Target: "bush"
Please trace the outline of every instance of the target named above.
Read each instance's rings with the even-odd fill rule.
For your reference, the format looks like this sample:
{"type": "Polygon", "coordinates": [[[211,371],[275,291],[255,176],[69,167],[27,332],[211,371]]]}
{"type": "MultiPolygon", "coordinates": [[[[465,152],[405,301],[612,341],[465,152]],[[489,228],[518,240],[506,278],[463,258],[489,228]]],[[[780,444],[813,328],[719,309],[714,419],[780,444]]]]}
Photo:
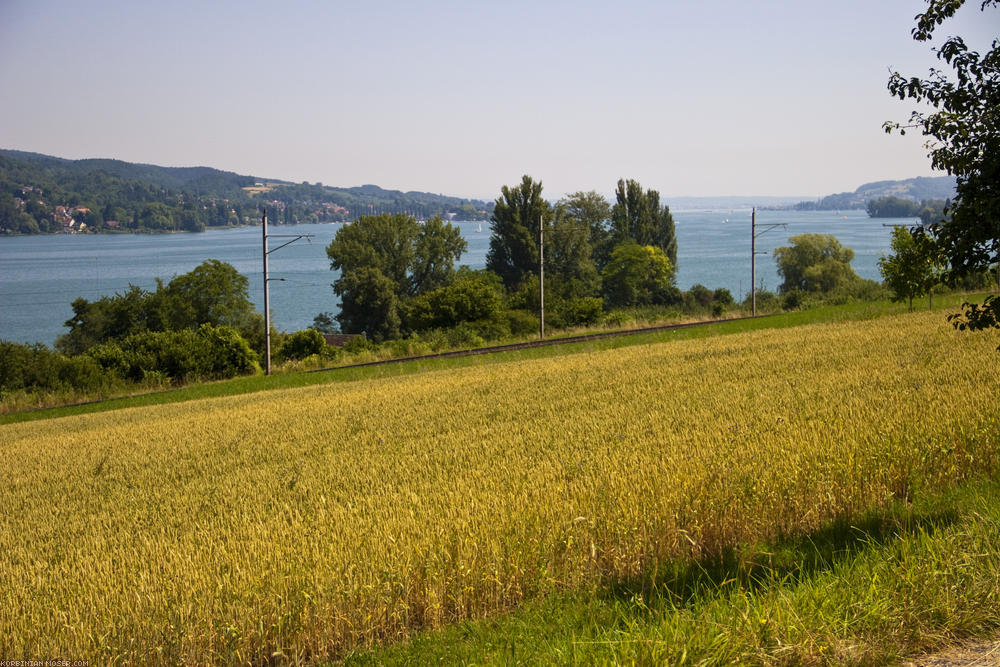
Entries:
{"type": "Polygon", "coordinates": [[[805,295],[803,291],[798,289],[793,289],[784,294],[781,300],[782,309],[787,310],[794,310],[802,307],[804,302],[805,295]]]}
{"type": "Polygon", "coordinates": [[[713,295],[715,303],[725,306],[733,305],[735,302],[731,292],[727,289],[721,288],[715,290],[713,295]]]}
{"type": "Polygon", "coordinates": [[[506,318],[509,324],[509,329],[512,336],[521,336],[539,331],[539,320],[538,316],[523,310],[510,310],[506,312],[506,318]]]}
{"type": "Polygon", "coordinates": [[[102,368],[124,379],[136,382],[167,379],[174,382],[227,378],[260,371],[257,356],[246,341],[232,327],[204,324],[196,330],[189,330],[135,334],[118,341],[106,343],[92,348],[88,353],[102,368]]]}
{"type": "Polygon", "coordinates": [[[563,321],[564,326],[573,326],[599,323],[603,316],[603,299],[595,297],[583,297],[581,298],[563,300],[558,304],[557,311],[563,321]]]}
{"type": "Polygon", "coordinates": [[[715,293],[703,285],[699,284],[695,284],[690,288],[689,293],[696,303],[703,308],[709,307],[714,300],[715,293]]]}
{"type": "Polygon", "coordinates": [[[485,271],[468,271],[460,273],[460,277],[453,283],[409,300],[404,306],[404,316],[407,326],[414,330],[421,330],[433,328],[449,328],[461,323],[494,318],[503,310],[504,297],[499,280],[496,276],[485,271]]]}
{"type": "Polygon", "coordinates": [[[301,360],[312,355],[323,355],[328,347],[322,334],[316,329],[310,328],[295,332],[286,337],[278,349],[277,356],[279,360],[301,360]]]}
{"type": "MultiPolygon", "coordinates": [[[[771,313],[781,311],[781,302],[775,293],[767,290],[756,290],[756,301],[758,313],[771,313]]],[[[743,309],[748,311],[752,310],[752,295],[748,294],[741,306],[743,309]]]]}
{"type": "Polygon", "coordinates": [[[39,343],[27,345],[4,341],[0,341],[0,394],[18,391],[34,392],[64,390],[91,391],[106,387],[110,382],[110,378],[94,360],[87,357],[69,357],[54,351],[39,343]]]}

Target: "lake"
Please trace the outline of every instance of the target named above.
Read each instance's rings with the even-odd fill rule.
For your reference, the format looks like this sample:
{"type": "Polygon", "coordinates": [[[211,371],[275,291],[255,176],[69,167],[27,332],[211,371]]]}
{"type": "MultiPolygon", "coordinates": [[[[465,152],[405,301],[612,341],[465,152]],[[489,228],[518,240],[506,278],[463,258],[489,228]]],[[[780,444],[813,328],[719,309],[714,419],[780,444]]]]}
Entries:
{"type": "MultiPolygon", "coordinates": [[[[125,290],[131,284],[152,291],[157,277],[167,281],[211,258],[230,263],[250,280],[250,296],[259,311],[263,308],[261,231],[260,227],[209,230],[202,233],[159,235],[76,235],[0,237],[0,339],[17,342],[41,342],[51,345],[57,336],[67,331],[62,324],[73,315],[70,303],[79,296],[92,301],[125,290]]],[[[678,239],[677,285],[684,290],[699,282],[710,288],[728,288],[739,301],[750,289],[751,210],[673,211],[678,239]]],[[[270,296],[273,323],[280,330],[293,331],[311,326],[314,316],[322,311],[337,312],[337,299],[330,286],[338,275],[330,270],[325,250],[341,225],[337,224],[269,226],[269,234],[312,234],[311,243],[304,239],[269,254],[269,269],[272,279],[270,296]]],[[[780,283],[772,255],[773,249],[787,244],[788,237],[805,233],[833,234],[856,254],[852,265],[863,278],[880,279],[877,264],[878,254],[889,252],[891,229],[882,223],[913,224],[914,219],[871,220],[864,211],[757,211],[757,226],[779,223],[788,225],[759,235],[757,267],[758,286],[774,291],[780,283]]],[[[484,268],[490,233],[489,223],[457,222],[470,247],[459,262],[475,268],[484,268]]],[[[273,249],[288,239],[272,238],[268,246],[273,249]]]]}

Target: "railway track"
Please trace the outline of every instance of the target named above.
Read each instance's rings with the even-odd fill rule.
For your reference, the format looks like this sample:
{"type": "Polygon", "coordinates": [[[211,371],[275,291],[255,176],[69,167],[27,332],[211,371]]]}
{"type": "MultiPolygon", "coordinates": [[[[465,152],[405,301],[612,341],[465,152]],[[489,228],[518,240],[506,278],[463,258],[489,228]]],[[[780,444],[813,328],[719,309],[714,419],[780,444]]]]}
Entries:
{"type": "Polygon", "coordinates": [[[723,322],[733,322],[761,318],[766,316],[746,317],[712,320],[638,328],[531,341],[421,355],[395,358],[303,371],[309,373],[320,373],[348,369],[438,359],[493,354],[535,348],[591,341],[609,338],[622,337],[662,331],[667,331],[706,326],[723,322]]]}

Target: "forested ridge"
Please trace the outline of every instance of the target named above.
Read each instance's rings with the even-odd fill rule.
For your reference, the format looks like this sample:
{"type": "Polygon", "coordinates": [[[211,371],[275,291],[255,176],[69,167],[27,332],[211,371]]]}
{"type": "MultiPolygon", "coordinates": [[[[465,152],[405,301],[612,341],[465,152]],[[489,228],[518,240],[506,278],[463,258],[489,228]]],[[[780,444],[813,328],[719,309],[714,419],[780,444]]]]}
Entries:
{"type": "Polygon", "coordinates": [[[342,188],[241,175],[206,167],[166,167],[104,159],[70,160],[22,151],[0,150],[0,234],[58,233],[202,231],[206,228],[258,223],[262,206],[268,209],[269,220],[281,224],[343,222],[374,214],[409,214],[421,220],[436,216],[465,220],[488,219],[491,203],[427,193],[386,190],[376,185],[342,188]]]}

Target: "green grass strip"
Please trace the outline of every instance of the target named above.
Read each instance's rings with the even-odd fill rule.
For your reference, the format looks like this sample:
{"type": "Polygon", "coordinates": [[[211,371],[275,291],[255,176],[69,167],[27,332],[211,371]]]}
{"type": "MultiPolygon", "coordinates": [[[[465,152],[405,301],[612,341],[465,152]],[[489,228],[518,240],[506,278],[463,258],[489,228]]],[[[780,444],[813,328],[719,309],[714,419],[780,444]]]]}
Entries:
{"type": "Polygon", "coordinates": [[[595,590],[573,592],[530,603],[502,617],[453,625],[440,632],[423,634],[408,643],[347,656],[346,664],[810,664],[863,665],[892,663],[954,644],[971,637],[995,637],[1000,627],[1000,479],[973,482],[939,496],[896,502],[855,521],[840,521],[806,537],[735,550],[714,561],[676,563],[639,581],[615,583],[595,590]]]}

